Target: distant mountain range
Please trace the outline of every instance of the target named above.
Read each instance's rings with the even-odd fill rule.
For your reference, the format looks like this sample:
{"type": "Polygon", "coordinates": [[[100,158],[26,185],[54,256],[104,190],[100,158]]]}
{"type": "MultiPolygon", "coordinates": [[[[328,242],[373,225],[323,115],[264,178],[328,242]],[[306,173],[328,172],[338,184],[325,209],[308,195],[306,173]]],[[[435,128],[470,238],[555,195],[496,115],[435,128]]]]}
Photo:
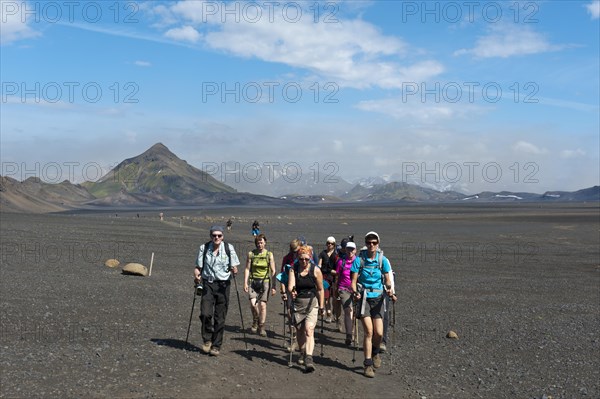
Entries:
{"type": "Polygon", "coordinates": [[[596,186],[574,192],[553,191],[542,194],[504,192],[497,193],[487,192],[469,196],[449,189],[442,191],[403,182],[370,181],[367,185],[364,181],[354,185],[341,179],[336,182],[325,183],[308,176],[290,185],[288,177],[280,168],[262,172],[272,174],[273,179],[265,179],[273,195],[269,196],[237,191],[244,189],[248,191],[258,188],[251,181],[238,182],[234,188],[216,179],[207,173],[190,165],[179,158],[161,143],[157,143],[140,155],[123,161],[96,182],[85,182],[79,185],[64,181],[58,184],[48,184],[33,176],[22,182],[8,177],[0,177],[0,210],[15,212],[54,212],[72,209],[95,209],[107,207],[126,207],[135,208],[169,206],[198,206],[207,204],[292,206],[298,204],[357,202],[458,202],[555,201],[600,201],[600,187],[596,186]]]}
{"type": "Polygon", "coordinates": [[[254,165],[250,164],[243,165],[234,161],[222,163],[220,168],[225,171],[217,174],[223,183],[227,184],[239,191],[251,192],[276,197],[286,196],[290,197],[297,196],[330,196],[339,197],[353,188],[353,184],[332,173],[328,170],[324,171],[315,169],[303,170],[299,168],[283,164],[254,165]]]}

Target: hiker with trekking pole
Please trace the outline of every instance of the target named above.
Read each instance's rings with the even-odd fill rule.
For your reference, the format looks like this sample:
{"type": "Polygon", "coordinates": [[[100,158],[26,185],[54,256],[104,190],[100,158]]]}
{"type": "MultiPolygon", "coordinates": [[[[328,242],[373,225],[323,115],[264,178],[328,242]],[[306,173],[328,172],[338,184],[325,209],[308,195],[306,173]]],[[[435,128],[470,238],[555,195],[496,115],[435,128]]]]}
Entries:
{"type": "Polygon", "coordinates": [[[333,321],[333,304],[334,300],[333,293],[333,286],[336,270],[336,265],[338,258],[336,248],[336,241],[333,236],[329,236],[326,241],[326,247],[319,255],[318,265],[320,268],[323,275],[324,281],[326,281],[325,294],[325,299],[326,317],[325,322],[330,323],[333,321]]]}
{"type": "Polygon", "coordinates": [[[289,245],[289,252],[282,258],[281,272],[277,275],[277,279],[280,283],[280,291],[282,300],[284,304],[284,317],[288,318],[290,322],[288,323],[289,327],[290,343],[287,349],[291,352],[298,349],[296,338],[295,328],[291,320],[292,314],[291,310],[293,306],[291,295],[288,295],[287,287],[288,283],[288,276],[290,268],[297,262],[297,252],[300,246],[300,241],[297,239],[293,239],[289,245]]]}
{"type": "Polygon", "coordinates": [[[220,226],[211,226],[210,231],[210,241],[200,246],[194,271],[194,283],[202,286],[200,319],[202,325],[201,329],[203,342],[201,351],[214,357],[220,354],[229,302],[231,279],[237,284],[234,276],[238,273],[239,259],[232,244],[225,243],[223,233],[224,229],[220,226]]]}
{"type": "Polygon", "coordinates": [[[385,308],[384,291],[394,302],[396,298],[392,290],[392,276],[390,263],[379,248],[380,238],[376,232],[372,231],[365,235],[366,249],[360,251],[358,256],[359,262],[354,264],[351,269],[352,277],[352,288],[354,295],[354,300],[358,303],[356,317],[362,321],[364,336],[363,340],[364,366],[364,375],[371,378],[375,377],[375,369],[380,368],[382,364],[380,352],[380,346],[383,334],[383,316],[385,308]]]}
{"type": "Polygon", "coordinates": [[[350,346],[353,338],[353,326],[354,316],[352,295],[353,291],[352,288],[351,269],[356,261],[359,265],[359,260],[356,256],[356,244],[352,241],[345,243],[345,249],[346,254],[339,259],[337,263],[336,278],[334,285],[334,292],[336,297],[340,298],[344,314],[344,325],[346,334],[345,345],[350,346]]]}
{"type": "Polygon", "coordinates": [[[298,263],[291,268],[288,274],[288,291],[291,295],[293,300],[292,307],[292,319],[297,331],[297,339],[301,354],[297,364],[304,365],[305,372],[311,372],[315,370],[312,353],[313,354],[315,344],[314,331],[317,324],[319,313],[323,318],[324,312],[324,293],[322,273],[312,260],[313,256],[312,250],[306,246],[301,246],[298,250],[298,263]]]}

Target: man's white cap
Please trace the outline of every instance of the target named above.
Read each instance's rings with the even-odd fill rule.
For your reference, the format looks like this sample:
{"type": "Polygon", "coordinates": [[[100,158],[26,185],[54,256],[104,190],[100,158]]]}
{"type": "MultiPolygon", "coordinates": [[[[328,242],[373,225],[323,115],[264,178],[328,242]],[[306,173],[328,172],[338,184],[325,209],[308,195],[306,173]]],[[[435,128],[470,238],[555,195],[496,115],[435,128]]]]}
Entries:
{"type": "Polygon", "coordinates": [[[376,237],[377,241],[380,242],[380,238],[378,234],[374,231],[372,231],[368,232],[365,236],[365,240],[366,239],[370,236],[372,236],[376,237]]]}

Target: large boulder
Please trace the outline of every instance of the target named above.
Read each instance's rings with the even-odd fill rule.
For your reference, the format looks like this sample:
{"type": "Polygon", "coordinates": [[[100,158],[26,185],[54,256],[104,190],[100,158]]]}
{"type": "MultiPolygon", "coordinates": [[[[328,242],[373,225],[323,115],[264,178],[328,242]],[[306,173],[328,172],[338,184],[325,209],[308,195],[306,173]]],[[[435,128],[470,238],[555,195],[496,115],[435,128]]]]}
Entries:
{"type": "Polygon", "coordinates": [[[147,276],[148,274],[148,270],[144,265],[137,263],[128,263],[123,267],[122,272],[124,274],[143,276],[147,276]]]}

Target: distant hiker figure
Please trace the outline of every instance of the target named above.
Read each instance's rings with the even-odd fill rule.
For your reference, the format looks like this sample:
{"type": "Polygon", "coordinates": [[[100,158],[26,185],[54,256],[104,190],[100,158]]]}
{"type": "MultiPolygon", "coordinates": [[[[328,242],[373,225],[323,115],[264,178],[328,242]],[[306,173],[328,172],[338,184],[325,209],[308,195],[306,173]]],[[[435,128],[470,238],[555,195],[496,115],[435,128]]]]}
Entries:
{"type": "Polygon", "coordinates": [[[383,334],[383,317],[385,309],[384,291],[395,300],[393,295],[391,282],[392,276],[390,262],[378,248],[380,240],[377,232],[371,231],[365,235],[366,249],[360,251],[358,263],[353,263],[351,271],[352,281],[352,289],[354,293],[354,299],[358,302],[356,318],[361,319],[364,333],[363,348],[364,358],[364,375],[371,378],[375,376],[375,369],[381,367],[380,346],[383,334]],[[385,279],[385,287],[381,280],[385,279]]]}
{"type": "Polygon", "coordinates": [[[161,212],[159,213],[160,221],[164,221],[164,214],[161,212]]]}
{"type": "Polygon", "coordinates": [[[227,230],[228,232],[231,231],[232,225],[233,223],[231,219],[228,219],[226,223],[227,230]]]}
{"type": "Polygon", "coordinates": [[[219,355],[223,337],[226,316],[228,309],[231,278],[235,278],[240,262],[233,246],[224,242],[222,226],[212,226],[210,230],[211,241],[200,246],[194,271],[194,280],[197,285],[201,280],[203,284],[200,319],[202,324],[202,337],[204,342],[200,350],[215,357],[219,355]]]}
{"type": "Polygon", "coordinates": [[[257,220],[255,220],[252,225],[251,229],[252,235],[256,237],[257,236],[260,234],[259,223],[257,220]]]}
{"type": "Polygon", "coordinates": [[[263,337],[267,336],[265,325],[267,310],[267,304],[269,297],[269,293],[274,296],[276,291],[273,279],[275,275],[275,265],[273,253],[266,249],[267,237],[263,234],[259,234],[255,239],[256,250],[248,252],[244,274],[244,291],[248,293],[253,317],[253,323],[251,329],[252,333],[257,333],[263,337]]]}

